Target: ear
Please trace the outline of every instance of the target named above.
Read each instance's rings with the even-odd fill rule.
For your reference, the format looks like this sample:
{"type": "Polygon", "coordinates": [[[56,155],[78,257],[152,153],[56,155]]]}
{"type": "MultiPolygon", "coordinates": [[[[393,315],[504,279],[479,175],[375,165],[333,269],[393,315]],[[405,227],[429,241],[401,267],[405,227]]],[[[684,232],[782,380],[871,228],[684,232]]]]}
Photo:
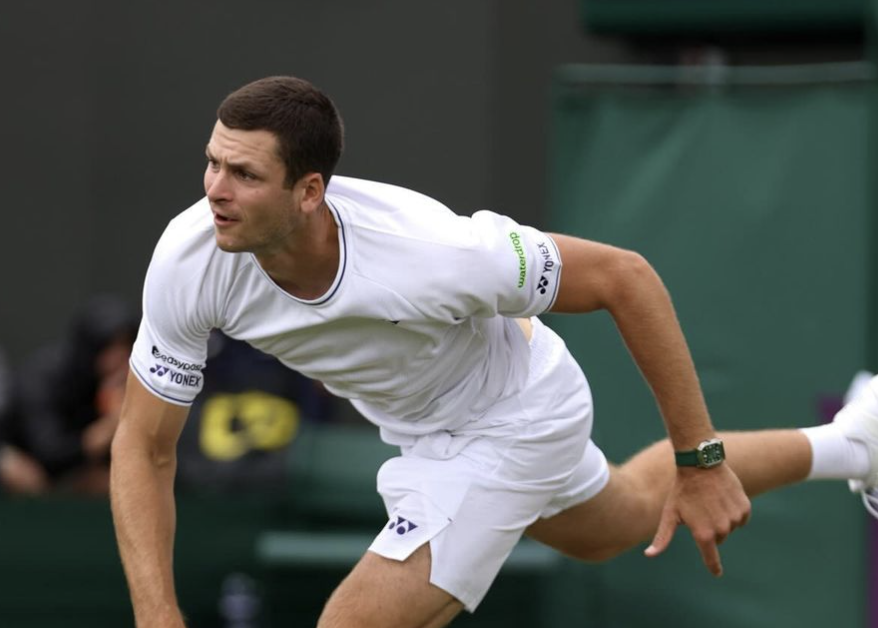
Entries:
{"type": "Polygon", "coordinates": [[[325,192],[325,186],[322,175],[318,173],[313,172],[305,174],[296,184],[297,191],[301,208],[304,213],[309,213],[317,210],[323,204],[325,192]]]}

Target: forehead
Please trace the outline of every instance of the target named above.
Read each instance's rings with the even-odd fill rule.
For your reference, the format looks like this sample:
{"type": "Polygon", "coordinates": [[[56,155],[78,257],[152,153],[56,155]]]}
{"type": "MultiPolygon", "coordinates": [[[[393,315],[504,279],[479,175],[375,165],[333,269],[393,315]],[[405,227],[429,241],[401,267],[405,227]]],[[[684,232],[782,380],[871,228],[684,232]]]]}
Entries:
{"type": "Polygon", "coordinates": [[[212,133],[207,148],[216,158],[237,161],[251,161],[265,164],[273,162],[280,163],[278,143],[274,134],[265,130],[250,130],[230,129],[217,120],[212,133]]]}

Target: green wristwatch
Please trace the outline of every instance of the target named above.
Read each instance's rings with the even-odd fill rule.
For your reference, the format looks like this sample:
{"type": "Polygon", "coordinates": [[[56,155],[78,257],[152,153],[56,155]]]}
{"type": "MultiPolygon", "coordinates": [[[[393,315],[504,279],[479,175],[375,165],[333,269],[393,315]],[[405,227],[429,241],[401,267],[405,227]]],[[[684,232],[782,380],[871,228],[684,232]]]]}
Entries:
{"type": "Polygon", "coordinates": [[[699,443],[697,449],[679,452],[675,452],[676,466],[693,466],[706,469],[714,467],[724,462],[725,456],[723,443],[718,437],[699,443]]]}

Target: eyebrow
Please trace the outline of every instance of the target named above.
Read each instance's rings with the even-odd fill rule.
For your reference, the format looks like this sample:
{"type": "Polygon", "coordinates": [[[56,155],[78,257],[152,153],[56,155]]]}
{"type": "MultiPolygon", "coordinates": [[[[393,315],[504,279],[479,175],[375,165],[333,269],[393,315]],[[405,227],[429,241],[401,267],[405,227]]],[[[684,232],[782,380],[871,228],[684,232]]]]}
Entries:
{"type": "MultiPolygon", "coordinates": [[[[228,166],[234,169],[251,171],[255,173],[259,171],[260,169],[258,165],[252,162],[244,160],[239,162],[233,161],[227,161],[228,166]]],[[[210,149],[208,144],[205,148],[205,154],[208,159],[216,160],[210,149]]]]}

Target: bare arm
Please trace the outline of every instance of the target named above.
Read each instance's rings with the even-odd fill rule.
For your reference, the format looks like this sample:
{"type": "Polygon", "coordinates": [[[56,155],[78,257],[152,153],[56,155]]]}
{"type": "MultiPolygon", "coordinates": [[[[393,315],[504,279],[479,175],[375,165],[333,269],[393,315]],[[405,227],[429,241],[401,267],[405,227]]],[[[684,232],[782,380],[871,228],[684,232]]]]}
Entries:
{"type": "MultiPolygon", "coordinates": [[[[553,234],[564,265],[554,312],[587,312],[604,309],[611,314],[631,354],[653,392],[675,451],[693,449],[702,441],[715,435],[690,353],[667,291],[658,275],[643,257],[635,253],[599,243],[553,234]]],[[[667,548],[678,522],[684,522],[690,527],[707,566],[716,576],[722,572],[717,545],[736,527],[746,522],[750,511],[749,503],[737,478],[726,464],[710,470],[679,468],[655,538],[647,553],[651,557],[667,548]]]]}
{"type": "Polygon", "coordinates": [[[673,445],[678,450],[691,449],[714,434],[692,360],[668,293],[658,275],[643,257],[635,253],[599,243],[553,234],[564,264],[558,296],[552,310],[556,312],[581,313],[605,309],[611,314],[628,348],[655,396],[673,445]]]}
{"type": "Polygon", "coordinates": [[[183,628],[184,624],[175,596],[172,567],[173,542],[175,527],[175,511],[173,484],[176,467],[176,445],[189,409],[168,403],[148,392],[133,374],[129,376],[119,426],[112,442],[111,501],[117,539],[130,591],[138,628],[183,628]]]}

